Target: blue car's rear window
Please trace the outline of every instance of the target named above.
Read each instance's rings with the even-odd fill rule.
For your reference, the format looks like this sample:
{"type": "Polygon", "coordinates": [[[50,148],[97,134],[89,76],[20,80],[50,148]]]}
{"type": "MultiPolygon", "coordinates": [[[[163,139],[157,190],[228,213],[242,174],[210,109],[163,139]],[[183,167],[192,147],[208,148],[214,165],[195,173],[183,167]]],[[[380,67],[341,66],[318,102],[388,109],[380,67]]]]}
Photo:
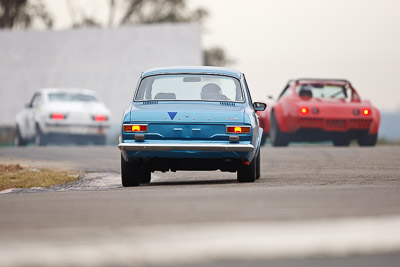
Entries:
{"type": "Polygon", "coordinates": [[[196,75],[182,74],[176,75],[164,74],[144,78],[141,82],[139,87],[135,95],[135,101],[160,100],[171,100],[194,101],[221,101],[242,102],[244,101],[242,89],[239,80],[232,77],[216,75],[196,75]]]}

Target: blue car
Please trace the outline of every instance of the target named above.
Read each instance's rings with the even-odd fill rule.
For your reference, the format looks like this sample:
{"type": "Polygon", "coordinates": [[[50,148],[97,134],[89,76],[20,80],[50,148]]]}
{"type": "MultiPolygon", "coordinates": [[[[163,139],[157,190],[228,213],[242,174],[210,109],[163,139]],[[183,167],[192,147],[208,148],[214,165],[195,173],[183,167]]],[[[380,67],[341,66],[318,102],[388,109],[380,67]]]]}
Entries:
{"type": "Polygon", "coordinates": [[[253,182],[260,177],[260,144],[263,130],[259,126],[256,111],[262,111],[266,108],[266,104],[258,102],[253,103],[245,77],[241,72],[232,69],[216,67],[169,67],[152,69],[142,73],[131,104],[123,114],[120,142],[118,146],[121,151],[121,168],[122,184],[125,188],[151,182],[151,173],[155,171],[200,170],[218,170],[237,173],[237,182],[253,182]]]}

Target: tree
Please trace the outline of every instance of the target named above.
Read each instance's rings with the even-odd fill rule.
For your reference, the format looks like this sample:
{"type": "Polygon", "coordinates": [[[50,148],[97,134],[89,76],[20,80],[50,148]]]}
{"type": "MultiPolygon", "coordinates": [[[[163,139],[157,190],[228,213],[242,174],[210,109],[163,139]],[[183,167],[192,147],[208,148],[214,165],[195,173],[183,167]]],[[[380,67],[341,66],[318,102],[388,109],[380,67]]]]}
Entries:
{"type": "MultiPolygon", "coordinates": [[[[192,11],[187,9],[186,0],[109,0],[109,17],[107,23],[109,27],[116,26],[120,26],[138,24],[142,24],[174,22],[201,22],[202,19],[208,15],[207,11],[203,8],[199,8],[192,11]],[[116,17],[116,13],[118,13],[118,18],[116,17]]],[[[72,27],[81,27],[88,26],[101,27],[103,23],[101,23],[93,17],[87,15],[81,10],[77,11],[72,2],[72,0],[65,0],[72,20],[72,27]]]]}
{"type": "MultiPolygon", "coordinates": [[[[118,25],[124,25],[146,23],[178,22],[197,22],[201,23],[208,15],[207,9],[199,8],[192,11],[187,9],[186,2],[185,0],[124,0],[124,10],[123,15],[118,25]]],[[[227,55],[222,48],[218,47],[203,50],[203,64],[210,66],[224,66],[233,62],[233,60],[229,59],[227,55]]],[[[113,22],[116,3],[115,0],[110,0],[110,13],[109,26],[113,22]]]]}
{"type": "MultiPolygon", "coordinates": [[[[123,3],[124,9],[123,16],[119,23],[121,25],[143,23],[152,23],[175,22],[201,22],[202,19],[208,15],[208,13],[204,8],[199,8],[192,11],[188,10],[186,4],[186,0],[125,0],[123,3]]],[[[115,5],[115,1],[111,0],[109,5],[115,5]]]]}
{"type": "Polygon", "coordinates": [[[70,0],[65,0],[72,22],[72,27],[74,28],[87,27],[102,27],[102,24],[93,17],[87,15],[82,11],[84,10],[79,10],[79,14],[78,15],[74,6],[70,0]]]}
{"type": "MultiPolygon", "coordinates": [[[[108,27],[138,24],[188,22],[197,22],[201,23],[208,15],[207,9],[199,8],[193,10],[187,9],[186,0],[109,0],[109,10],[108,27]],[[116,14],[120,14],[117,18],[116,14]]],[[[25,29],[33,27],[34,22],[38,21],[43,23],[45,27],[50,28],[53,26],[53,20],[42,0],[0,0],[0,28],[20,28],[25,29]]],[[[93,27],[103,27],[105,23],[103,23],[92,16],[87,15],[82,12],[78,15],[72,4],[73,0],[65,0],[71,16],[73,28],[84,27],[88,26],[93,27]]],[[[204,50],[204,65],[223,66],[233,62],[227,55],[222,48],[218,47],[208,49],[204,50]]]]}
{"type": "Polygon", "coordinates": [[[53,20],[51,16],[48,12],[45,6],[41,0],[32,1],[26,0],[0,0],[0,28],[20,28],[24,29],[32,27],[33,23],[37,20],[43,23],[46,28],[51,28],[53,24],[53,20]]]}
{"type": "MultiPolygon", "coordinates": [[[[107,23],[108,27],[140,24],[163,23],[190,22],[197,22],[202,23],[204,19],[208,16],[208,12],[203,8],[198,8],[194,10],[189,10],[186,4],[186,0],[109,0],[109,15],[107,23]],[[120,14],[117,19],[116,14],[120,14]]],[[[203,64],[211,66],[225,66],[234,62],[230,59],[222,48],[218,47],[203,50],[203,64]]],[[[82,27],[86,26],[95,27],[102,27],[101,23],[92,17],[89,17],[80,12],[81,21],[77,21],[77,15],[73,6],[70,0],[65,0],[69,9],[72,21],[72,27],[82,27]]]]}
{"type": "Polygon", "coordinates": [[[233,63],[233,60],[228,58],[228,57],[223,49],[219,47],[212,47],[214,48],[210,48],[203,51],[203,59],[204,65],[209,66],[225,66],[233,63]]]}

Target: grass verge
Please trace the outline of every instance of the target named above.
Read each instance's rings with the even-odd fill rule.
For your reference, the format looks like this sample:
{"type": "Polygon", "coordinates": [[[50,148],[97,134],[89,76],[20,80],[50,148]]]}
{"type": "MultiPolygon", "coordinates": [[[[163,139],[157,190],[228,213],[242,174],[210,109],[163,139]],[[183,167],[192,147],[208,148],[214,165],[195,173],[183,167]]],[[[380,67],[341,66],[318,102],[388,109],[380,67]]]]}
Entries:
{"type": "Polygon", "coordinates": [[[66,171],[53,170],[49,169],[39,168],[25,168],[17,164],[0,164],[0,191],[11,188],[22,188],[41,187],[45,187],[53,185],[57,185],[75,181],[78,180],[78,175],[74,175],[66,171]]]}
{"type": "Polygon", "coordinates": [[[382,145],[400,145],[400,138],[399,140],[395,140],[389,139],[382,137],[384,138],[379,138],[377,144],[382,145]]]}

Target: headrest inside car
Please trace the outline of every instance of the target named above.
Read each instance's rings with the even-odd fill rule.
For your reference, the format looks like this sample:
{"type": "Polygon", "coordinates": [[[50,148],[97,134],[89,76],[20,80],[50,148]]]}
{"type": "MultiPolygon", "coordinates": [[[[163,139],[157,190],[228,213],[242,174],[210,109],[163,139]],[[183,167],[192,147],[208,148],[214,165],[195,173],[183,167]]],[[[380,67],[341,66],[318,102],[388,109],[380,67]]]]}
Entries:
{"type": "Polygon", "coordinates": [[[161,93],[157,93],[154,98],[155,99],[176,99],[176,95],[173,93],[165,93],[159,92],[161,93]]]}
{"type": "Polygon", "coordinates": [[[300,91],[299,92],[299,96],[303,98],[312,98],[312,91],[310,87],[303,87],[305,86],[301,87],[300,91]]]}

